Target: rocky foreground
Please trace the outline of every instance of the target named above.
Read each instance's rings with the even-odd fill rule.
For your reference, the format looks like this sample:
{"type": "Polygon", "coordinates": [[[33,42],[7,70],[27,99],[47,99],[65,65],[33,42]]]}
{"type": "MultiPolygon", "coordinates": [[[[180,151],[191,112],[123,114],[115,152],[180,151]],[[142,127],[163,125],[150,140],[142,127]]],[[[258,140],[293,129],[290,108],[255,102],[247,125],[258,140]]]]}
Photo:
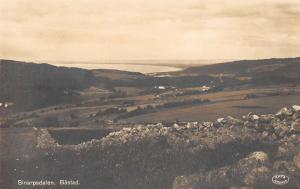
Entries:
{"type": "MultiPolygon", "coordinates": [[[[211,189],[242,188],[246,189],[257,188],[288,188],[295,189],[300,187],[300,106],[294,106],[289,108],[284,108],[274,115],[256,115],[251,113],[238,119],[232,117],[220,118],[214,122],[207,122],[177,123],[167,127],[162,124],[150,125],[137,125],[131,128],[125,128],[120,131],[111,133],[106,137],[77,145],[70,145],[66,146],[57,144],[45,130],[38,130],[38,148],[46,152],[40,159],[35,160],[39,166],[44,166],[44,178],[67,178],[78,179],[82,185],[76,188],[98,188],[159,189],[211,189]]],[[[38,172],[33,172],[33,175],[42,174],[38,172]]]]}

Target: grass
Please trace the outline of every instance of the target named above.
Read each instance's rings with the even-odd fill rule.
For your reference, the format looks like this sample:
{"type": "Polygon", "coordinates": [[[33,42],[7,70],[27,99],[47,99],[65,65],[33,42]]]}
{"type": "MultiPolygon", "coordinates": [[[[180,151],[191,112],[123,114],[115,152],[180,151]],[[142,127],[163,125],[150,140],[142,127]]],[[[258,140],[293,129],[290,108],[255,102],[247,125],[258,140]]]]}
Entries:
{"type": "Polygon", "coordinates": [[[222,101],[219,102],[200,105],[196,105],[191,107],[171,108],[157,112],[136,116],[122,121],[127,122],[135,123],[140,122],[150,122],[171,121],[177,119],[181,121],[211,121],[215,120],[220,117],[225,117],[231,115],[236,117],[240,117],[247,114],[251,111],[258,114],[265,114],[272,113],[277,111],[284,106],[290,106],[296,104],[300,104],[300,95],[295,95],[291,96],[275,96],[244,100],[242,99],[231,100],[226,102],[222,101]],[[257,106],[262,108],[252,108],[257,106]],[[235,107],[240,106],[239,109],[235,107]]]}

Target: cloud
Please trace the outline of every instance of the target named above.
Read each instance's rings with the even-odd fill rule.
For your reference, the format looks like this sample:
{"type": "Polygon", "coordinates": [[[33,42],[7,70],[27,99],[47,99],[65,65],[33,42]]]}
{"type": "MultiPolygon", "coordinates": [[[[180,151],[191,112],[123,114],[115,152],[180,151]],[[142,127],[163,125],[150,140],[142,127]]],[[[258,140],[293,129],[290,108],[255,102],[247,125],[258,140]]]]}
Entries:
{"type": "Polygon", "coordinates": [[[162,1],[154,0],[150,1],[140,0],[113,1],[109,0],[52,0],[0,0],[1,28],[6,28],[0,31],[0,40],[1,44],[0,57],[4,58],[8,57],[16,59],[71,60],[128,59],[220,59],[282,57],[299,56],[300,50],[300,41],[299,37],[300,29],[300,2],[296,0],[257,0],[247,1],[225,0],[190,0],[180,1],[166,0],[162,1]]]}

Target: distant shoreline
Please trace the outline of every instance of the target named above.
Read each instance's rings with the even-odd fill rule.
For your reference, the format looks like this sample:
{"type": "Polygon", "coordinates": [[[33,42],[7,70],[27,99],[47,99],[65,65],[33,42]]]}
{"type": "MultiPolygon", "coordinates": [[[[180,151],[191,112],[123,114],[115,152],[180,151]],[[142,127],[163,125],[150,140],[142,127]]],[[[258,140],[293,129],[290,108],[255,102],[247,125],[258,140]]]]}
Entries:
{"type": "Polygon", "coordinates": [[[36,62],[43,63],[47,63],[55,65],[58,64],[66,64],[64,65],[73,64],[115,64],[113,65],[123,64],[140,65],[167,66],[173,67],[186,68],[192,66],[197,66],[210,64],[223,63],[227,62],[234,61],[233,59],[206,59],[184,60],[186,59],[180,60],[162,60],[156,59],[158,60],[109,60],[89,61],[66,61],[44,60],[34,61],[36,62]]]}
{"type": "MultiPolygon", "coordinates": [[[[214,59],[216,60],[113,60],[88,62],[82,61],[84,62],[78,61],[79,62],[57,61],[58,62],[52,61],[46,61],[46,62],[55,66],[74,67],[91,70],[96,69],[108,69],[125,71],[134,72],[138,72],[146,74],[152,73],[171,72],[180,71],[187,68],[195,66],[200,66],[210,64],[220,63],[228,61],[228,60],[214,59]]],[[[42,63],[44,61],[38,61],[42,63]]]]}
{"type": "Polygon", "coordinates": [[[101,69],[118,70],[122,71],[135,72],[139,72],[145,74],[153,73],[168,72],[173,72],[183,70],[183,69],[188,67],[187,65],[186,67],[180,66],[182,67],[171,65],[167,65],[149,64],[127,63],[129,64],[123,63],[113,63],[109,64],[101,63],[68,63],[57,63],[51,65],[65,67],[70,67],[86,69],[90,70],[101,69]]]}

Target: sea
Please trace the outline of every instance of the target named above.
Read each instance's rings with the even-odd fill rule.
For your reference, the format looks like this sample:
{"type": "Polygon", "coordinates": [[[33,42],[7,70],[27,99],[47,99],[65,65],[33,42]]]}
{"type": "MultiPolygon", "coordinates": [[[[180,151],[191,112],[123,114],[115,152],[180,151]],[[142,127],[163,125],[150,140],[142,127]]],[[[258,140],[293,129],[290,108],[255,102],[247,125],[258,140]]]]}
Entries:
{"type": "Polygon", "coordinates": [[[80,64],[74,63],[70,64],[52,64],[56,66],[70,67],[74,67],[86,69],[91,69],[89,70],[96,69],[110,69],[117,70],[134,72],[138,72],[146,74],[152,73],[167,72],[171,72],[178,71],[182,69],[181,67],[170,66],[162,65],[155,65],[135,64],[116,64],[90,63],[82,63],[80,64]]]}
{"type": "Polygon", "coordinates": [[[85,62],[57,62],[59,61],[47,62],[55,66],[74,67],[86,69],[109,69],[127,71],[134,72],[138,72],[146,74],[152,73],[169,72],[179,71],[185,68],[192,66],[209,64],[216,63],[225,62],[225,60],[219,59],[210,59],[208,60],[205,59],[201,60],[116,60],[110,61],[112,60],[85,62]]]}

